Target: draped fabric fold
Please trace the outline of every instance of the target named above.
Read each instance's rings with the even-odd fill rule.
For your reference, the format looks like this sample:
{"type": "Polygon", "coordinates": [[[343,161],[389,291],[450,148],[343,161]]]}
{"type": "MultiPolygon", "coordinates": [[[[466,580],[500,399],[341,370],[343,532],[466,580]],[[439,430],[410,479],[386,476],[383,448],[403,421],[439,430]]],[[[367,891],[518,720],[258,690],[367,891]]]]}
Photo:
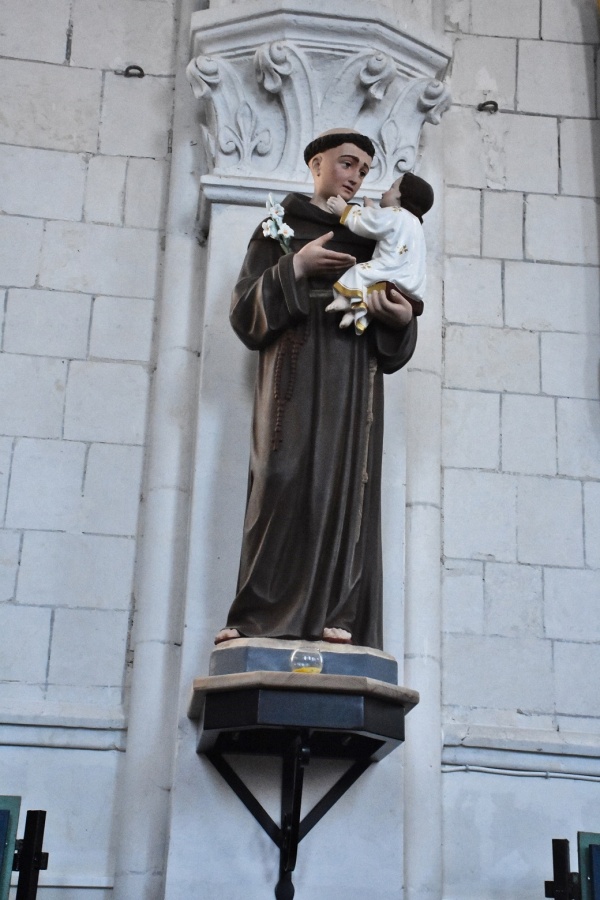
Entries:
{"type": "MultiPolygon", "coordinates": [[[[324,627],[341,627],[351,632],[354,644],[382,648],[382,576],[380,506],[383,427],[383,373],[393,373],[407,363],[416,347],[417,320],[398,332],[374,321],[363,338],[338,327],[339,315],[324,312],[332,297],[332,283],[318,279],[294,279],[293,254],[283,255],[277,241],[263,235],[260,225],[252,237],[232,301],[231,324],[245,345],[260,352],[255,394],[248,492],[237,593],[226,624],[246,636],[320,639],[324,627]]],[[[286,223],[293,229],[292,252],[330,230],[335,236],[327,247],[354,255],[359,263],[371,258],[375,243],[350,233],[335,217],[315,206],[302,194],[289,194],[283,202],[286,223]]]]}

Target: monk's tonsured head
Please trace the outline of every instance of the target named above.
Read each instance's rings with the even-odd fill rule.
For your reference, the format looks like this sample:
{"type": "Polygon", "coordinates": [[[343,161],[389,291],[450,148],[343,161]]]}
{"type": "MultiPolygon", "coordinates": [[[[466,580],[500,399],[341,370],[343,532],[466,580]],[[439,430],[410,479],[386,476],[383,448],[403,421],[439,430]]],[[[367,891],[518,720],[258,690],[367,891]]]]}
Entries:
{"type": "Polygon", "coordinates": [[[335,128],[324,132],[308,144],[304,152],[304,158],[313,176],[315,190],[312,202],[322,207],[331,196],[341,195],[345,200],[350,200],[357,192],[370,169],[375,152],[374,145],[368,137],[353,129],[335,128]]]}

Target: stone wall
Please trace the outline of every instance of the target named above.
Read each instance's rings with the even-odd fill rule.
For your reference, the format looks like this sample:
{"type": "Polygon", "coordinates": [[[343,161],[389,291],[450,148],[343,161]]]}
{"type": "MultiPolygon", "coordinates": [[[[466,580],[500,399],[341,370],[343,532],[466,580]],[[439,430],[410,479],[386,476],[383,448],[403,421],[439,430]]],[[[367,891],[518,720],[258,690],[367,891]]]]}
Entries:
{"type": "Polygon", "coordinates": [[[448,898],[536,898],[551,874],[550,837],[574,839],[577,830],[600,830],[597,783],[551,784],[517,777],[537,772],[598,778],[600,702],[594,674],[600,665],[600,595],[598,499],[600,495],[599,337],[598,130],[596,99],[597,4],[591,0],[529,0],[520,3],[450,0],[446,5],[446,29],[455,39],[451,82],[454,106],[445,118],[446,248],[444,295],[445,351],[443,408],[444,526],[444,698],[445,738],[446,890],[448,898]],[[467,872],[461,872],[456,846],[466,840],[475,850],[467,872]],[[513,778],[459,773],[468,764],[513,778]],[[495,99],[499,112],[477,111],[477,104],[495,99]]]}
{"type": "MultiPolygon", "coordinates": [[[[169,900],[186,900],[203,885],[196,860],[247,879],[247,897],[270,896],[277,853],[229,792],[194,754],[194,728],[185,718],[185,695],[220,621],[228,585],[210,576],[236,556],[229,525],[235,500],[221,501],[217,518],[193,514],[192,533],[211,537],[186,560],[191,457],[196,432],[199,331],[222,319],[216,291],[202,307],[203,261],[193,228],[201,162],[197,112],[184,76],[190,13],[204,3],[164,0],[0,0],[0,513],[0,793],[22,795],[24,808],[46,808],[50,870],[42,876],[41,900],[159,898],[170,840],[169,900]],[[183,677],[179,672],[186,570],[189,574],[183,677]],[[229,864],[232,826],[246,851],[229,864]],[[181,775],[169,800],[177,737],[181,775]],[[142,65],[144,79],[122,77],[127,64],[142,65]],[[128,709],[129,663],[139,675],[128,709]],[[209,837],[198,852],[200,807],[209,837]],[[175,56],[177,24],[185,35],[175,56]],[[126,738],[130,771],[123,776],[126,738]]],[[[600,709],[598,697],[600,564],[598,358],[600,340],[596,96],[598,17],[595,0],[446,0],[446,35],[454,42],[453,107],[425,138],[419,163],[425,175],[443,135],[446,189],[430,219],[445,217],[445,248],[431,246],[432,294],[418,352],[407,375],[408,415],[427,452],[408,446],[409,545],[435,561],[425,572],[410,564],[411,614],[424,669],[433,650],[420,619],[437,614],[418,605],[436,596],[437,456],[443,465],[444,766],[442,797],[413,798],[405,826],[416,860],[439,860],[434,816],[444,815],[444,900],[535,900],[551,874],[550,838],[600,830],[600,709]],[[443,418],[440,449],[436,405],[419,412],[420,387],[439,375],[438,270],[444,264],[443,418]],[[499,103],[496,113],[475,109],[485,99],[499,103]]],[[[364,897],[370,859],[399,828],[401,759],[427,770],[430,759],[417,741],[398,753],[392,776],[377,767],[302,849],[298,889],[324,877],[342,893],[364,897]],[[327,853],[341,829],[356,842],[327,853]]],[[[234,483],[223,463],[211,402],[201,404],[196,451],[228,486],[234,483]]],[[[414,862],[405,891],[396,877],[402,863],[388,853],[378,876],[398,898],[441,900],[414,862]]],[[[213,221],[211,259],[231,258],[216,236],[249,233],[260,211],[220,209],[213,221]]],[[[442,3],[387,2],[403,23],[438,27],[442,3]]],[[[229,439],[236,480],[245,481],[247,430],[229,439]]],[[[389,393],[389,414],[403,420],[401,380],[389,393]]],[[[420,707],[437,732],[434,689],[420,707]]],[[[238,897],[232,875],[221,896],[238,897]]],[[[403,647],[396,615],[392,647],[403,647]]],[[[218,283],[224,297],[234,271],[218,283]]],[[[250,403],[247,379],[236,388],[250,403]]]]}
{"type": "Polygon", "coordinates": [[[129,627],[133,612],[133,583],[155,323],[155,301],[159,293],[173,102],[175,18],[171,0],[2,0],[0,36],[0,374],[0,793],[23,795],[23,807],[48,809],[46,844],[52,861],[41,897],[102,895],[113,882],[112,835],[115,785],[124,746],[129,627]],[[145,78],[126,78],[121,74],[128,63],[142,66],[145,78]]]}

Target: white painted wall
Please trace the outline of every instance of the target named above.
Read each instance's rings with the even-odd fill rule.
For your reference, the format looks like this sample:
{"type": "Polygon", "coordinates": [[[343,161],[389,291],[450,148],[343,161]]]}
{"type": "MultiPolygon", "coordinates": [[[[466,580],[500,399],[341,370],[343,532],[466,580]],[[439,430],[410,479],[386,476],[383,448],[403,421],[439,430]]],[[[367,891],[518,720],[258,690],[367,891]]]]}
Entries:
{"type": "MultiPolygon", "coordinates": [[[[126,745],[129,646],[138,660],[130,747],[147,748],[148,785],[164,789],[151,748],[162,732],[146,713],[173,706],[173,695],[144,693],[144,672],[168,671],[181,706],[195,665],[204,666],[226,589],[201,599],[194,581],[188,603],[188,647],[179,684],[178,622],[170,622],[168,651],[162,649],[154,627],[165,620],[169,585],[185,589],[173,574],[185,571],[187,480],[192,442],[203,260],[194,235],[195,194],[201,169],[194,105],[182,91],[177,102],[169,217],[166,212],[174,81],[187,57],[185,40],[175,62],[175,27],[185,32],[193,4],[150,0],[0,0],[0,384],[0,793],[22,794],[24,808],[46,808],[50,870],[42,876],[41,900],[108,900],[128,835],[126,745]],[[146,467],[145,543],[138,544],[143,463],[146,467]],[[144,66],[145,79],[126,79],[115,73],[131,62],[144,66]],[[130,633],[134,571],[138,572],[137,632],[130,633]],[[164,549],[160,525],[166,515],[176,541],[164,549]],[[157,362],[159,372],[150,406],[151,374],[157,362]],[[145,451],[148,428],[154,451],[145,451]]],[[[445,31],[454,42],[453,107],[443,119],[445,254],[436,248],[443,273],[444,319],[441,450],[435,449],[443,469],[443,851],[445,900],[534,900],[551,874],[550,838],[600,830],[598,794],[599,706],[600,500],[598,357],[600,338],[597,194],[596,49],[599,18],[594,0],[447,0],[445,31]],[[498,114],[475,111],[485,98],[499,101],[498,114]]],[[[195,823],[208,809],[223,813],[202,853],[229,871],[228,823],[248,835],[234,865],[252,864],[258,897],[270,897],[277,854],[216,775],[204,774],[198,797],[193,727],[184,723],[178,737],[171,726],[162,764],[169,773],[176,747],[182,776],[171,848],[169,900],[212,895],[199,870],[189,877],[172,863],[195,851],[195,823]]],[[[344,829],[366,827],[350,795],[302,846],[297,881],[314,886],[322,878],[348,896],[343,860],[329,868],[324,848],[344,829]]],[[[427,324],[411,376],[415,385],[439,378],[437,319],[427,324]]],[[[356,896],[368,897],[371,838],[358,834],[355,857],[347,867],[356,896]]],[[[414,522],[426,507],[435,518],[435,477],[412,496],[409,446],[408,496],[414,522]]],[[[201,408],[198,447],[209,459],[217,446],[209,402],[201,408]]],[[[429,598],[437,580],[435,554],[428,572],[409,571],[414,591],[429,598]]],[[[422,426],[429,457],[437,441],[435,422],[421,423],[409,395],[408,419],[422,426]]],[[[439,26],[441,4],[420,5],[417,27],[439,26]]],[[[142,898],[134,882],[120,879],[122,900],[142,898]]],[[[218,896],[238,898],[238,881],[222,879],[218,896]]],[[[354,789],[381,795],[379,772],[354,789]]],[[[393,6],[402,22],[411,16],[411,3],[393,6]]],[[[201,554],[194,555],[189,572],[202,578],[201,554]]],[[[437,897],[417,886],[410,900],[437,897]]],[[[192,520],[194,534],[203,534],[208,523],[192,520]]],[[[390,897],[402,897],[401,884],[390,884],[390,897]]],[[[393,646],[403,645],[392,619],[393,646]]]]}

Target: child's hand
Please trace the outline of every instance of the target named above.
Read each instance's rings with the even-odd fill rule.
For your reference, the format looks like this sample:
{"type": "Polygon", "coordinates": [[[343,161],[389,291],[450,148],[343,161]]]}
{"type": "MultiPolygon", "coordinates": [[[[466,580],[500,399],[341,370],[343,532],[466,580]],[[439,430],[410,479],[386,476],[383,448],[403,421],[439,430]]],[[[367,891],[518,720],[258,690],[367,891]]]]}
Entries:
{"type": "Polygon", "coordinates": [[[373,207],[376,205],[373,200],[368,197],[365,196],[363,200],[363,205],[366,207],[373,207]]]}
{"type": "Polygon", "coordinates": [[[326,201],[329,211],[337,216],[341,216],[345,209],[347,204],[343,197],[339,195],[335,197],[331,197],[326,201]]]}

